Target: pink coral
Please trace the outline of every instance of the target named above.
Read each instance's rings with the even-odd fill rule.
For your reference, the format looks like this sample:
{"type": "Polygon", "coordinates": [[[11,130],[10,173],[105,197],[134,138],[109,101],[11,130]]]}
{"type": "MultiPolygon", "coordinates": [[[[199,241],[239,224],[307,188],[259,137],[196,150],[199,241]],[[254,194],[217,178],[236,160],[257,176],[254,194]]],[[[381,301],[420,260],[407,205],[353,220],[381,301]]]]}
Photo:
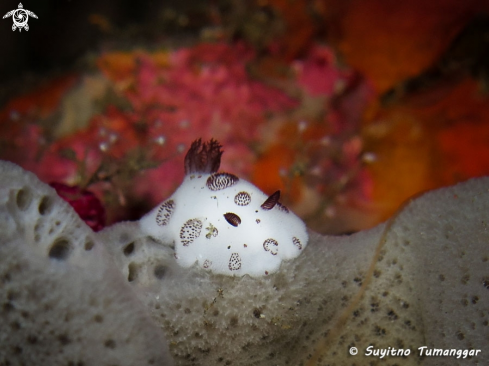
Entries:
{"type": "Polygon", "coordinates": [[[246,70],[246,65],[254,56],[252,51],[242,45],[214,44],[201,44],[195,47],[180,49],[170,54],[167,66],[161,67],[148,55],[140,53],[133,85],[125,89],[124,93],[140,120],[144,121],[147,128],[147,139],[161,143],[161,147],[156,155],[160,159],[170,159],[159,169],[147,173],[147,179],[161,181],[162,189],[155,191],[151,185],[141,180],[135,189],[140,194],[149,195],[154,203],[162,199],[175,184],[162,183],[169,180],[168,175],[172,177],[171,182],[178,181],[182,175],[180,167],[171,161],[174,154],[183,152],[193,139],[199,137],[206,139],[215,138],[225,145],[230,161],[237,162],[238,174],[247,174],[250,170],[249,163],[253,161],[253,153],[250,147],[260,139],[260,128],[267,122],[265,114],[271,111],[282,111],[293,108],[297,104],[282,92],[250,78],[246,70]]]}
{"type": "Polygon", "coordinates": [[[288,196],[292,205],[309,204],[301,199],[301,192],[315,192],[315,202],[333,202],[337,194],[369,186],[360,166],[362,144],[358,137],[358,121],[369,94],[369,88],[350,71],[338,69],[333,53],[325,46],[314,46],[304,61],[297,61],[287,67],[295,70],[295,76],[279,82],[292,87],[299,99],[292,99],[283,91],[251,77],[248,68],[256,59],[254,51],[242,44],[207,43],[167,52],[116,52],[102,55],[96,63],[117,95],[117,105],[108,104],[101,114],[92,117],[87,128],[43,145],[43,131],[34,124],[17,124],[11,140],[17,148],[29,148],[23,164],[46,181],[62,182],[91,191],[104,199],[109,221],[134,219],[171,194],[183,178],[182,156],[194,139],[218,139],[226,151],[221,168],[253,180],[265,190],[290,189],[288,196]],[[304,118],[311,100],[320,111],[316,116],[304,118]]]}
{"type": "MultiPolygon", "coordinates": [[[[43,149],[38,162],[31,156],[31,168],[45,181],[65,182],[83,186],[105,180],[105,176],[125,169],[120,165],[131,164],[135,167],[126,179],[131,179],[131,190],[123,196],[118,194],[117,203],[124,204],[132,197],[144,197],[151,206],[171,194],[183,177],[180,155],[185,152],[191,142],[198,137],[205,139],[216,138],[226,146],[226,158],[223,167],[245,176],[249,174],[255,154],[250,148],[258,143],[261,130],[267,122],[267,113],[284,111],[295,107],[297,103],[281,91],[250,78],[246,66],[254,57],[252,50],[242,45],[214,44],[201,44],[194,47],[176,50],[166,55],[137,52],[102,56],[99,64],[106,77],[111,80],[120,97],[129,102],[131,108],[123,110],[113,105],[108,105],[103,113],[92,118],[87,128],[53,142],[43,149]],[[160,163],[160,167],[136,173],[137,168],[153,167],[160,163]],[[99,172],[101,165],[110,171],[99,172]],[[121,71],[117,69],[119,60],[121,71]]],[[[100,194],[109,189],[113,194],[117,189],[112,185],[105,184],[91,187],[100,194]]]]}
{"type": "Polygon", "coordinates": [[[74,209],[85,223],[94,231],[98,231],[104,228],[106,216],[104,207],[98,198],[90,191],[77,187],[73,187],[60,183],[55,182],[50,184],[57,192],[59,196],[69,203],[74,209]]]}
{"type": "Polygon", "coordinates": [[[337,94],[345,85],[352,76],[352,72],[340,69],[336,63],[336,57],[329,47],[315,45],[310,51],[306,59],[302,61],[296,61],[294,64],[298,82],[310,95],[315,96],[322,95],[331,96],[337,94]]]}

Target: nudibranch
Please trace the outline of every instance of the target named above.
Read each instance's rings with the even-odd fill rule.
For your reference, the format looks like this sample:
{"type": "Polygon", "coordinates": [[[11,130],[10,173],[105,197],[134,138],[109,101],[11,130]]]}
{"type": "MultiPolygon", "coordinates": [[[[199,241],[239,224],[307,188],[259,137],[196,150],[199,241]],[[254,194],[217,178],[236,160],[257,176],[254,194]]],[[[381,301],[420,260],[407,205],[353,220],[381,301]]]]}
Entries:
{"type": "Polygon", "coordinates": [[[176,260],[182,267],[189,267],[195,264],[214,273],[235,276],[249,275],[254,277],[268,275],[278,270],[282,261],[292,259],[300,255],[308,243],[307,229],[303,221],[279,202],[280,190],[268,196],[252,184],[230,173],[218,172],[223,151],[221,146],[215,139],[203,143],[200,139],[193,142],[185,157],[185,177],[183,182],[173,195],[151,211],[140,220],[140,226],[142,231],[160,241],[174,243],[176,260]]]}

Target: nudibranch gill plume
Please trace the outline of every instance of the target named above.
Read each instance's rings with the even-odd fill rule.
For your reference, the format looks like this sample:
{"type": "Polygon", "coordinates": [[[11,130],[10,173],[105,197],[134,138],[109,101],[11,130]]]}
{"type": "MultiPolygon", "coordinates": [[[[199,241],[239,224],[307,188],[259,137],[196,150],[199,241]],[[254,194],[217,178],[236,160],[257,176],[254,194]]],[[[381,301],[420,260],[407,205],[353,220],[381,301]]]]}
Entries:
{"type": "Polygon", "coordinates": [[[203,143],[200,139],[193,142],[185,157],[185,179],[174,194],[151,211],[140,220],[140,225],[143,232],[162,242],[175,244],[175,258],[180,266],[189,267],[195,264],[214,273],[235,276],[249,275],[254,277],[268,275],[278,270],[282,261],[292,259],[301,254],[308,242],[307,230],[303,221],[279,202],[280,190],[268,196],[252,184],[232,174],[218,171],[222,154],[222,147],[215,139],[203,143]]]}

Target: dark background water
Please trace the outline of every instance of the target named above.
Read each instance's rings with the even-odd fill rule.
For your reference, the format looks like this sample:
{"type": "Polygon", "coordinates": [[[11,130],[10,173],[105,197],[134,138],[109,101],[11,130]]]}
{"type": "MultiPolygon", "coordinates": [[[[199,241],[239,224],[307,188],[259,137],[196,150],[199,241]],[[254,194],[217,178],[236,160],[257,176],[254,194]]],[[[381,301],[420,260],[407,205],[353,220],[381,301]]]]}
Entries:
{"type": "MultiPolygon", "coordinates": [[[[115,42],[120,46],[133,46],[138,43],[149,43],[177,36],[193,36],[200,26],[208,21],[206,13],[207,1],[170,0],[160,1],[143,0],[73,1],[46,0],[40,1],[21,1],[24,8],[35,13],[39,19],[29,18],[29,31],[12,31],[12,18],[1,19],[0,24],[0,85],[19,83],[29,76],[61,71],[71,67],[91,51],[96,51],[115,42]],[[191,18],[189,22],[188,13],[191,18]]],[[[0,14],[2,18],[7,12],[18,8],[18,0],[5,0],[0,3],[0,14]]]]}

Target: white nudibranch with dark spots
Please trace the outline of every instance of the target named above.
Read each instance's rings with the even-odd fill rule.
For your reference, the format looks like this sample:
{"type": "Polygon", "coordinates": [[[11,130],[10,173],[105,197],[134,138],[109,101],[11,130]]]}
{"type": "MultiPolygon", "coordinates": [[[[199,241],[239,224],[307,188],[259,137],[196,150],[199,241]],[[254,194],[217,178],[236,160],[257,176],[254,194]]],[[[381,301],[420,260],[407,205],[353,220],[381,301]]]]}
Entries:
{"type": "Polygon", "coordinates": [[[279,202],[280,190],[268,196],[250,183],[228,173],[217,172],[222,154],[221,145],[215,140],[203,143],[200,139],[193,142],[185,158],[185,168],[186,176],[183,182],[173,195],[155,208],[140,220],[140,225],[143,232],[162,242],[175,242],[175,259],[182,267],[189,267],[195,264],[214,273],[236,276],[249,275],[254,277],[267,275],[277,271],[283,260],[290,260],[300,255],[307,245],[308,237],[306,227],[302,220],[279,202]]]}

